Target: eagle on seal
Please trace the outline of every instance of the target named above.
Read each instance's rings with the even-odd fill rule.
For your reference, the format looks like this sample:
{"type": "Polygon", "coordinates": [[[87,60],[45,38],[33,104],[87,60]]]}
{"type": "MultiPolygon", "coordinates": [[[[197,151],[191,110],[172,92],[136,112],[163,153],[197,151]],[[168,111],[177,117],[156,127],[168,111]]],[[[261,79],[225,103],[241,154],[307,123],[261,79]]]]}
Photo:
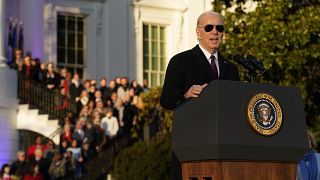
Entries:
{"type": "Polygon", "coordinates": [[[257,110],[258,108],[258,113],[259,115],[258,119],[261,123],[262,121],[262,124],[266,126],[269,125],[270,125],[271,121],[273,118],[271,115],[270,117],[271,109],[267,104],[263,103],[262,103],[258,106],[257,110]]]}

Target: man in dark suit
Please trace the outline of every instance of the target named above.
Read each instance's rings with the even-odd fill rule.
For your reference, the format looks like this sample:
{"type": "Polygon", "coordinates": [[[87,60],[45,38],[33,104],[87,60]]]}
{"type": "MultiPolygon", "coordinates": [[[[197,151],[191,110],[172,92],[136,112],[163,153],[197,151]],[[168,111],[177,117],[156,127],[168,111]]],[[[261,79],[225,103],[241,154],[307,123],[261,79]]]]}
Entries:
{"type": "MultiPolygon", "coordinates": [[[[221,44],[224,28],[223,24],[224,24],[222,16],[215,12],[205,12],[199,16],[197,23],[196,32],[199,43],[193,49],[185,51],[174,56],[171,60],[167,68],[165,80],[160,100],[162,107],[172,110],[188,98],[195,98],[199,96],[207,84],[213,80],[219,79],[226,80],[239,80],[239,75],[236,66],[226,59],[222,57],[221,53],[218,53],[218,49],[221,44]]],[[[172,166],[171,179],[176,180],[181,180],[181,165],[175,154],[172,152],[172,166]]]]}
{"type": "Polygon", "coordinates": [[[224,28],[223,24],[224,24],[222,16],[215,12],[205,12],[198,17],[196,32],[199,43],[193,49],[185,51],[174,56],[170,61],[167,69],[160,102],[164,108],[172,110],[182,102],[189,98],[197,98],[205,86],[214,79],[229,80],[239,80],[239,75],[236,66],[226,59],[222,57],[221,53],[218,53],[218,49],[221,44],[224,28]]]}

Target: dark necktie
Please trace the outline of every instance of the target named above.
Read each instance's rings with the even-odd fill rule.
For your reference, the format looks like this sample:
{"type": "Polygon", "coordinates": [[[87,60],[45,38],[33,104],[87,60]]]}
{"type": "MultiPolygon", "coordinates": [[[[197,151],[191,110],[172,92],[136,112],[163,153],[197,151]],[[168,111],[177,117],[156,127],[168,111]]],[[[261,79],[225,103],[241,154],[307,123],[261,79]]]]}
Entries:
{"type": "Polygon", "coordinates": [[[217,67],[215,62],[215,58],[216,59],[214,55],[211,55],[210,60],[211,58],[211,65],[214,75],[214,79],[218,79],[218,72],[217,67]]]}

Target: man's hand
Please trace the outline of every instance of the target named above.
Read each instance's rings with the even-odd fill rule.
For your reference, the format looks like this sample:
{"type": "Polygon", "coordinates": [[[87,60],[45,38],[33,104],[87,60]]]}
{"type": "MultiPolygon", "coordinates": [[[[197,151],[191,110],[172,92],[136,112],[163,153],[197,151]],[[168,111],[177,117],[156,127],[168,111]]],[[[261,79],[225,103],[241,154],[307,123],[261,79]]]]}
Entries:
{"type": "Polygon", "coordinates": [[[198,97],[201,93],[205,86],[206,88],[207,84],[208,83],[201,85],[195,85],[191,86],[189,90],[184,94],[184,97],[187,99],[191,97],[198,97]]]}

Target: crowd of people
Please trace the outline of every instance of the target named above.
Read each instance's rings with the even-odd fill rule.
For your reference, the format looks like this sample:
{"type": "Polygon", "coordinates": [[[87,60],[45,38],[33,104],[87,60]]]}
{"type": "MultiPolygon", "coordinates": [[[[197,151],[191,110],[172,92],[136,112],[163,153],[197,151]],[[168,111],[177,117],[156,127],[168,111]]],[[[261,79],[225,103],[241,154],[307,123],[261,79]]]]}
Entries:
{"type": "Polygon", "coordinates": [[[29,147],[28,151],[20,150],[17,154],[17,160],[11,164],[4,164],[0,173],[2,179],[71,179],[80,178],[85,170],[81,165],[90,160],[104,147],[109,145],[118,138],[130,135],[130,133],[137,123],[138,110],[143,106],[139,95],[143,92],[148,91],[146,79],[141,87],[136,80],[131,81],[126,77],[119,77],[109,80],[103,76],[98,82],[93,79],[81,80],[79,74],[69,72],[65,67],[56,72],[54,63],[48,62],[42,62],[28,54],[24,58],[21,50],[15,50],[15,61],[9,66],[17,70],[20,76],[27,80],[32,80],[41,84],[49,91],[57,91],[67,97],[69,101],[75,103],[77,107],[77,113],[69,112],[61,123],[62,129],[60,137],[60,143],[57,145],[51,140],[44,142],[41,136],[37,136],[33,145],[29,147]]]}

